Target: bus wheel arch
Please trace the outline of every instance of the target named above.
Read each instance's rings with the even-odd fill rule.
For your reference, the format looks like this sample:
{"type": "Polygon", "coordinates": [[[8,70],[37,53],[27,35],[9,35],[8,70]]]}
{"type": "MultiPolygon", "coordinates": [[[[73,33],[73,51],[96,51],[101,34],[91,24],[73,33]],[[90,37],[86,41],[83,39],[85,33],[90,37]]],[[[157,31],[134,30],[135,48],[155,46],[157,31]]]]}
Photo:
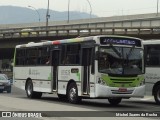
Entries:
{"type": "Polygon", "coordinates": [[[78,88],[76,82],[74,80],[70,80],[67,85],[67,87],[66,94],[69,102],[75,104],[80,102],[81,100],[81,99],[78,95],[78,88]]]}
{"type": "Polygon", "coordinates": [[[156,83],[153,88],[152,93],[157,104],[160,104],[160,81],[156,83]]]}
{"type": "Polygon", "coordinates": [[[27,78],[25,87],[26,93],[28,98],[33,98],[34,94],[33,87],[33,83],[31,79],[29,78],[27,78]]]}
{"type": "Polygon", "coordinates": [[[28,98],[41,98],[42,94],[42,92],[35,92],[33,89],[33,84],[32,79],[28,78],[26,81],[26,83],[25,87],[26,93],[28,98]]]}
{"type": "Polygon", "coordinates": [[[32,80],[31,81],[33,80],[31,78],[27,78],[26,80],[25,87],[25,91],[27,86],[28,81],[32,80]]]}
{"type": "Polygon", "coordinates": [[[113,98],[108,98],[108,102],[113,106],[116,106],[121,102],[122,98],[117,98],[119,97],[115,98],[117,97],[113,98]]]}
{"type": "Polygon", "coordinates": [[[74,83],[76,84],[76,82],[72,79],[68,81],[66,90],[66,94],[67,96],[67,92],[69,85],[69,84],[74,83]]]}

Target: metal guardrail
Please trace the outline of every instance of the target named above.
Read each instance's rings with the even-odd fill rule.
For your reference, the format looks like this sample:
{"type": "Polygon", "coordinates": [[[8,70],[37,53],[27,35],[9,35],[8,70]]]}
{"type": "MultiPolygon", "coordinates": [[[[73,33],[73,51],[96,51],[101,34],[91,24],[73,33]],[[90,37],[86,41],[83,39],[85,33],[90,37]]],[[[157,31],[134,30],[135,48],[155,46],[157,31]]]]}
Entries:
{"type": "Polygon", "coordinates": [[[1,25],[0,28],[0,38],[10,38],[29,37],[49,36],[58,36],[75,35],[79,35],[83,36],[88,35],[107,34],[121,34],[125,35],[130,34],[159,34],[160,32],[160,17],[155,14],[146,14],[142,15],[137,15],[123,16],[109,17],[101,18],[97,18],[82,20],[73,20],[68,23],[66,21],[54,22],[50,22],[46,30],[45,22],[40,24],[38,23],[25,24],[13,25],[7,25],[6,24],[7,28],[5,28],[5,25],[1,25]],[[25,29],[27,30],[25,32],[24,28],[25,29]]]}

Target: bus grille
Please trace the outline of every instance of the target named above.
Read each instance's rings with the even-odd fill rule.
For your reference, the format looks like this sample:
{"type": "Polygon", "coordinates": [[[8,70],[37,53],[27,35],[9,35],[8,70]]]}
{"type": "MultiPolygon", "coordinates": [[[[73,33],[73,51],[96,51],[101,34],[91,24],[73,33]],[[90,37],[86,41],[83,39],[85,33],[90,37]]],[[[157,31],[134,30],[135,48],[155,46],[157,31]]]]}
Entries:
{"type": "Polygon", "coordinates": [[[114,83],[123,84],[130,84],[134,82],[136,80],[134,79],[117,79],[113,78],[115,79],[111,78],[110,80],[114,83]]]}
{"type": "Polygon", "coordinates": [[[112,94],[132,94],[133,92],[133,90],[128,90],[125,92],[121,92],[117,90],[111,90],[112,92],[112,94]]]}

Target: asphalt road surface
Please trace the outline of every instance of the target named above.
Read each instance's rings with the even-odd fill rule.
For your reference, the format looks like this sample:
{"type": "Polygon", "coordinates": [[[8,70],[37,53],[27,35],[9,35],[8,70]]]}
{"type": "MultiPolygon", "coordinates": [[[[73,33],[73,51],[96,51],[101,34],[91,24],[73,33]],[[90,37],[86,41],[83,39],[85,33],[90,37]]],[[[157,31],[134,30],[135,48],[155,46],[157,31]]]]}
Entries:
{"type": "MultiPolygon", "coordinates": [[[[43,116],[46,116],[44,117],[35,118],[34,119],[38,119],[53,120],[51,119],[60,120],[83,120],[81,119],[91,120],[89,119],[95,120],[99,119],[106,120],[106,119],[113,120],[131,120],[135,119],[140,120],[151,120],[160,119],[160,117],[156,117],[156,114],[160,115],[160,105],[156,105],[152,96],[146,96],[142,99],[143,98],[135,98],[123,100],[118,106],[111,106],[108,101],[107,99],[85,99],[79,104],[71,104],[67,102],[69,101],[63,100],[59,100],[57,96],[58,95],[50,94],[43,94],[42,98],[40,99],[31,99],[27,98],[25,91],[22,90],[15,87],[12,87],[12,93],[7,93],[5,92],[0,94],[0,111],[16,111],[21,112],[28,111],[33,112],[40,111],[44,111],[43,116]],[[45,111],[52,111],[50,112],[46,112],[45,114],[45,111]],[[125,116],[129,116],[130,117],[125,117],[125,116]],[[144,117],[141,115],[145,115],[144,117]]],[[[9,119],[13,119],[17,120],[22,118],[4,118],[2,118],[7,120],[9,119]]],[[[32,119],[34,118],[24,118],[22,119],[32,119]]]]}

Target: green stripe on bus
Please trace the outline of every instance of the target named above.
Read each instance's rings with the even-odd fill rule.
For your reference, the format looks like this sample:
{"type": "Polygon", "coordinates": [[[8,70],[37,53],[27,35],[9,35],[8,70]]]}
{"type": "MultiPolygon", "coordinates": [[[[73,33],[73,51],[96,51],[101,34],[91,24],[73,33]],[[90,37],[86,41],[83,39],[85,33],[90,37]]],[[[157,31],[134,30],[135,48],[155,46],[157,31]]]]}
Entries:
{"type": "Polygon", "coordinates": [[[48,80],[51,80],[51,72],[48,76],[48,80]]]}
{"type": "Polygon", "coordinates": [[[75,75],[77,75],[79,82],[80,80],[80,73],[79,72],[75,75]]]}
{"type": "Polygon", "coordinates": [[[103,75],[102,74],[101,79],[105,81],[108,86],[113,87],[127,87],[125,88],[132,87],[138,87],[143,80],[144,80],[144,76],[143,75],[136,77],[126,77],[128,78],[124,77],[110,77],[107,75],[103,75]]]}

